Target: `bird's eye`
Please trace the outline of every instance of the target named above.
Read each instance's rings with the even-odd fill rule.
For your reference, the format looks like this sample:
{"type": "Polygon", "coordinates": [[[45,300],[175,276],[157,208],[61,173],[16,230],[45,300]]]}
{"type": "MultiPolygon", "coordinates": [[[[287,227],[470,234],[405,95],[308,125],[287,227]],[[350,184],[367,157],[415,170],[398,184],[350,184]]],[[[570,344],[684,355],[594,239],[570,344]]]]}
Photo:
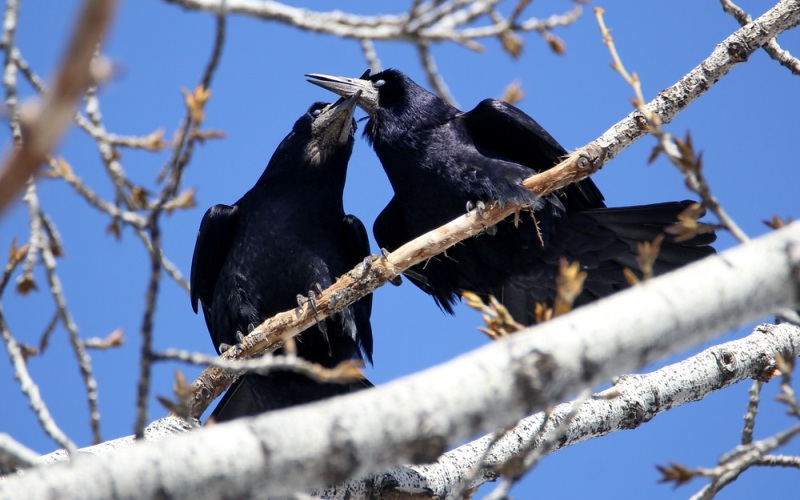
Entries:
{"type": "Polygon", "coordinates": [[[374,82],[374,84],[375,87],[380,87],[384,85],[386,83],[385,80],[381,79],[378,80],[374,82]]]}

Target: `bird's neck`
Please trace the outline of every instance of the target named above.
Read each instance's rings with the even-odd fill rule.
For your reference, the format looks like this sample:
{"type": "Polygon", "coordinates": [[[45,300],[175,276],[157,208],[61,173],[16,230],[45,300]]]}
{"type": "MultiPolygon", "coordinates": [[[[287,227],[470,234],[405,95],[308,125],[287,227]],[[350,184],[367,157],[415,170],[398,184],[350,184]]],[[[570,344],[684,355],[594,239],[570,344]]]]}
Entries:
{"type": "Polygon", "coordinates": [[[284,169],[273,169],[267,168],[251,190],[259,198],[276,200],[293,205],[297,211],[322,211],[339,214],[344,212],[342,199],[345,182],[345,175],[326,175],[321,172],[311,172],[304,168],[297,171],[288,171],[284,169]]]}

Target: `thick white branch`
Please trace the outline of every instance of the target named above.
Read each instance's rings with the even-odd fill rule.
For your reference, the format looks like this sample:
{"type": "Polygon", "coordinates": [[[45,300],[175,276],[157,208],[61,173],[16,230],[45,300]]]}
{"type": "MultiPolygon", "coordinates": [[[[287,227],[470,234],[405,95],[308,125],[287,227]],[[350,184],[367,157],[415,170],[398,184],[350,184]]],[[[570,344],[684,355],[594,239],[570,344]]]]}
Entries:
{"type": "Polygon", "coordinates": [[[734,249],[708,258],[489,345],[447,363],[375,389],[340,398],[211,427],[160,442],[138,444],[106,458],[86,458],[75,463],[34,470],[0,484],[0,497],[75,497],[86,498],[179,496],[200,498],[245,497],[257,494],[277,496],[361,477],[404,463],[423,463],[435,460],[448,446],[480,433],[515,424],[518,420],[577,391],[709,339],[718,333],[778,310],[800,306],[800,222],[734,249]]]}
{"type": "MultiPolygon", "coordinates": [[[[176,416],[170,416],[156,420],[144,429],[144,442],[156,442],[179,433],[185,432],[200,427],[199,420],[188,421],[176,416]]],[[[121,438],[108,441],[78,450],[78,454],[93,455],[107,455],[133,445],[136,441],[132,434],[121,438]]],[[[49,464],[69,460],[69,456],[63,448],[49,454],[37,458],[41,464],[49,464]]]]}
{"type": "Polygon", "coordinates": [[[38,458],[38,454],[28,448],[15,440],[9,435],[5,433],[0,433],[0,475],[19,468],[27,468],[36,465],[38,458]]]}
{"type": "MultiPolygon", "coordinates": [[[[584,402],[551,450],[541,450],[544,454],[617,431],[633,429],[649,421],[658,414],[687,403],[701,400],[713,392],[747,379],[766,380],[775,366],[774,354],[779,353],[786,357],[797,357],[800,353],[800,327],[788,324],[775,325],[759,325],[748,337],[712,347],[690,358],[647,374],[624,376],[611,388],[584,402]]],[[[329,500],[371,498],[377,493],[388,489],[396,491],[424,491],[427,496],[447,498],[465,475],[478,465],[477,461],[491,443],[491,436],[485,436],[443,454],[434,464],[400,467],[371,477],[320,491],[318,495],[329,500]]],[[[495,467],[506,463],[513,458],[540,448],[543,440],[558,428],[575,407],[570,401],[554,408],[549,419],[541,412],[524,419],[493,446],[484,463],[484,468],[469,486],[473,488],[498,477],[495,467]]]]}

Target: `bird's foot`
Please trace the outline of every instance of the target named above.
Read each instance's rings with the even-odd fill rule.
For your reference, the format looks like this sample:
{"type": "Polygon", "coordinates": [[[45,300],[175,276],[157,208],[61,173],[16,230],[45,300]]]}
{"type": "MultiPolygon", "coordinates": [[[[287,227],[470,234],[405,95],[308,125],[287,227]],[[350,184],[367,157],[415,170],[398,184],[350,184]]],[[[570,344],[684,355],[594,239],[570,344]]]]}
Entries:
{"type": "MultiPolygon", "coordinates": [[[[297,296],[299,305],[303,305],[307,302],[313,312],[318,327],[327,340],[327,325],[323,318],[322,322],[318,318],[317,297],[318,293],[312,289],[308,293],[307,298],[300,295],[297,296]],[[299,303],[302,299],[303,303],[299,303]]],[[[316,289],[321,292],[322,288],[320,284],[316,282],[315,287],[316,289]]]]}
{"type": "MultiPolygon", "coordinates": [[[[242,332],[237,330],[235,333],[236,344],[231,345],[226,343],[220,343],[219,348],[219,353],[221,354],[226,352],[236,345],[240,344],[245,340],[245,336],[242,332]]],[[[257,326],[252,323],[248,325],[248,333],[253,330],[257,326]]]]}
{"type": "Polygon", "coordinates": [[[374,262],[381,257],[371,254],[364,258],[360,264],[356,267],[360,272],[360,278],[363,279],[368,275],[372,268],[374,262]]]}
{"type": "MultiPolygon", "coordinates": [[[[483,201],[478,201],[474,204],[472,201],[468,201],[466,207],[468,212],[475,209],[477,216],[482,220],[486,220],[486,212],[485,214],[486,207],[483,201]]],[[[497,231],[496,226],[488,226],[485,228],[485,232],[490,235],[495,235],[497,231]]]]}
{"type": "Polygon", "coordinates": [[[486,207],[483,201],[479,201],[475,202],[469,201],[467,202],[466,207],[467,212],[471,212],[474,208],[478,217],[485,220],[485,211],[486,207]]]}

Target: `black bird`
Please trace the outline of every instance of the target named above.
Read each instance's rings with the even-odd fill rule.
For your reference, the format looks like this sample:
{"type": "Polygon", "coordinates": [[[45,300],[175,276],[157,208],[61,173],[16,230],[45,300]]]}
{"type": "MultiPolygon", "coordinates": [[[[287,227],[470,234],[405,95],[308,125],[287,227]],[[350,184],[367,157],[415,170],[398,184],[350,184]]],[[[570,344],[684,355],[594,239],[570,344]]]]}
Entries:
{"type": "MultiPolygon", "coordinates": [[[[495,229],[465,241],[429,261],[411,268],[407,275],[416,285],[431,295],[443,310],[452,313],[461,291],[472,291],[484,297],[492,294],[503,302],[519,322],[532,323],[534,302],[553,303],[559,259],[577,260],[589,273],[577,306],[626,287],[623,268],[638,269],[635,254],[637,242],[654,240],[689,205],[689,201],[607,209],[602,195],[592,180],[588,178],[538,200],[520,184],[523,179],[557,164],[567,153],[536,121],[509,103],[486,98],[470,111],[463,112],[421,87],[399,71],[391,69],[370,76],[368,71],[358,79],[309,73],[310,82],[347,97],[360,93],[358,104],[370,115],[364,133],[376,152],[393,187],[394,196],[375,221],[374,234],[379,246],[390,250],[463,214],[467,208],[492,203],[531,203],[535,210],[532,215],[523,213],[500,222],[495,229]]],[[[705,234],[680,243],[667,236],[654,268],[658,274],[713,253],[714,234],[705,234]]]]}
{"type": "MultiPolygon", "coordinates": [[[[191,304],[196,313],[200,302],[215,349],[222,352],[270,316],[297,306],[299,296],[327,287],[370,254],[366,229],[358,218],[344,213],[342,197],[356,127],[353,115],[358,95],[332,103],[315,103],[295,123],[292,130],[279,145],[255,186],[233,205],[215,205],[206,212],[200,226],[191,268],[191,304]]],[[[348,384],[318,383],[303,375],[287,371],[274,371],[264,375],[244,375],[232,386],[211,415],[219,421],[300,404],[371,386],[366,380],[348,384]]],[[[296,351],[298,356],[326,367],[332,367],[345,360],[366,359],[372,363],[371,296],[367,296],[297,336],[296,351]]]]}

